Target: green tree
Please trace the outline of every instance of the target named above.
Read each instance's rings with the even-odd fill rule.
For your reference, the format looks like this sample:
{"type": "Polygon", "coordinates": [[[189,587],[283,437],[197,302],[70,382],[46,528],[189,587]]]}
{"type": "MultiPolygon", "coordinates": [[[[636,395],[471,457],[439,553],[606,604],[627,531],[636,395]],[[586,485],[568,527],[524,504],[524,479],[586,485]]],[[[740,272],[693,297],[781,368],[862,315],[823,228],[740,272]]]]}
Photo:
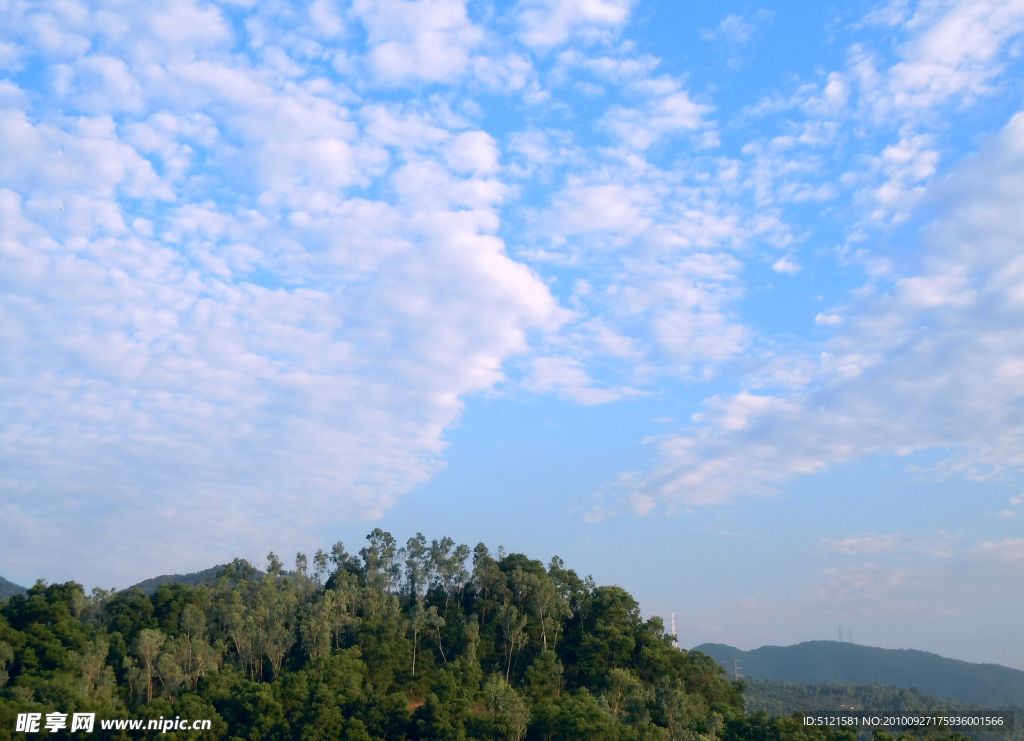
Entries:
{"type": "Polygon", "coordinates": [[[431,566],[426,538],[421,533],[417,533],[414,537],[410,538],[404,548],[399,551],[399,555],[404,558],[405,570],[405,590],[410,604],[423,598],[429,585],[431,574],[431,566]]]}
{"type": "Polygon", "coordinates": [[[367,537],[368,545],[360,550],[360,556],[365,574],[366,585],[370,587],[385,591],[394,589],[400,581],[400,566],[397,559],[399,554],[397,544],[391,534],[376,527],[367,537]]]}
{"type": "Polygon", "coordinates": [[[9,677],[7,670],[7,666],[14,658],[14,652],[10,645],[0,640],[0,689],[6,684],[9,677]]]}
{"type": "Polygon", "coordinates": [[[498,738],[508,741],[521,741],[525,736],[530,717],[522,698],[516,692],[499,674],[493,674],[484,687],[485,706],[491,717],[498,738]]]}
{"type": "Polygon", "coordinates": [[[446,615],[451,601],[458,600],[469,579],[469,574],[465,565],[470,554],[469,547],[463,544],[456,546],[451,538],[446,537],[431,542],[429,557],[434,586],[441,590],[445,596],[444,611],[446,615]]]}
{"type": "Polygon", "coordinates": [[[526,684],[529,694],[537,703],[549,698],[557,698],[561,695],[563,668],[554,651],[542,651],[526,670],[525,675],[526,684]]]}
{"type": "Polygon", "coordinates": [[[133,645],[133,651],[140,661],[141,679],[144,685],[147,702],[152,700],[153,694],[154,679],[157,675],[157,662],[167,637],[158,629],[145,629],[140,631],[133,645]]]}
{"type": "Polygon", "coordinates": [[[527,622],[526,616],[520,614],[518,609],[513,605],[507,604],[499,607],[496,620],[500,627],[504,641],[505,649],[507,653],[506,672],[506,681],[508,681],[511,672],[513,653],[516,647],[525,643],[526,639],[524,628],[527,622]]]}

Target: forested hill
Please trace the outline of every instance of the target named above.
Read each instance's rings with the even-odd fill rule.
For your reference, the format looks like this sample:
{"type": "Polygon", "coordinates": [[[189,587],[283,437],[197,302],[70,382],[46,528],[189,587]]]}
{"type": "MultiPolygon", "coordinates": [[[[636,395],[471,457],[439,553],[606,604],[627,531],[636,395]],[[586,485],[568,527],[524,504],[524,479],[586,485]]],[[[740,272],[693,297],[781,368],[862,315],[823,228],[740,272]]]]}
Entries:
{"type": "Polygon", "coordinates": [[[694,648],[707,654],[731,671],[733,657],[739,660],[743,676],[754,678],[814,685],[831,683],[861,685],[874,684],[916,689],[927,695],[990,707],[1024,706],[1024,672],[995,664],[975,664],[916,650],[885,649],[835,641],[812,641],[786,647],[766,646],[750,651],[744,651],[722,644],[704,644],[694,648]]]}
{"type": "Polygon", "coordinates": [[[445,538],[429,542],[419,534],[401,547],[389,533],[374,529],[357,555],[348,553],[341,543],[310,558],[297,553],[291,574],[273,552],[263,574],[242,559],[225,566],[212,584],[164,583],[149,596],[140,589],[85,594],[80,584],[38,584],[0,604],[0,741],[26,736],[15,730],[18,713],[97,713],[96,738],[127,738],[123,732],[103,731],[99,719],[210,718],[210,730],[161,734],[167,739],[236,739],[256,741],[684,741],[752,741],[765,735],[809,741],[855,741],[845,733],[828,730],[803,731],[795,720],[744,716],[742,691],[708,655],[676,649],[659,618],[642,619],[637,602],[620,587],[597,585],[553,558],[548,565],[521,554],[492,553],[481,543],[474,550],[445,538]]]}
{"type": "MultiPolygon", "coordinates": [[[[96,725],[89,738],[127,740],[133,737],[110,723],[162,721],[164,741],[707,741],[858,741],[849,729],[804,727],[801,719],[745,713],[742,682],[734,683],[710,655],[677,649],[659,617],[643,620],[637,602],[623,589],[582,578],[555,556],[547,565],[521,554],[492,553],[481,543],[474,550],[445,538],[429,542],[420,534],[401,547],[390,534],[376,528],[356,555],[339,543],[309,558],[297,553],[292,573],[270,552],[264,573],[242,559],[217,570],[214,583],[167,582],[148,595],[140,589],[86,594],[78,583],[40,583],[0,603],[0,741],[35,738],[17,730],[16,719],[47,716],[57,723],[75,713],[95,713],[96,725]],[[166,724],[208,719],[208,729],[173,731],[166,724]]],[[[943,728],[923,730],[921,741],[967,741],[943,728]]],[[[879,732],[872,741],[894,741],[879,732]]]]}
{"type": "Polygon", "coordinates": [[[0,602],[16,594],[19,594],[23,596],[27,595],[27,589],[16,584],[0,576],[0,602]]]}
{"type": "Polygon", "coordinates": [[[128,589],[140,589],[144,594],[151,595],[162,585],[179,583],[194,586],[201,584],[209,585],[215,583],[218,576],[228,565],[224,564],[200,571],[186,574],[163,575],[145,580],[134,585],[128,589]]]}

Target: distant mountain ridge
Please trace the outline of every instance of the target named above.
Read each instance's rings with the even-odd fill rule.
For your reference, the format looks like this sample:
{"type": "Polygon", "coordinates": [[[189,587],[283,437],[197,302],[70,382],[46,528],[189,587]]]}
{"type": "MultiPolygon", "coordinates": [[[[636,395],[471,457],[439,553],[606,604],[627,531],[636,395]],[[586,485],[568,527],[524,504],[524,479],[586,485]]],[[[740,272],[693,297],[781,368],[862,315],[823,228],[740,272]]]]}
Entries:
{"type": "Polygon", "coordinates": [[[200,584],[211,584],[215,582],[219,573],[225,569],[228,564],[223,564],[200,571],[186,574],[163,575],[150,578],[131,586],[127,590],[138,589],[148,595],[152,595],[162,584],[181,583],[191,586],[196,586],[200,584]]]}
{"type": "Polygon", "coordinates": [[[0,602],[1,602],[16,594],[19,594],[23,596],[27,596],[27,588],[18,585],[0,576],[0,602]]]}
{"type": "Polygon", "coordinates": [[[885,649],[835,641],[810,641],[787,647],[767,646],[746,652],[723,644],[702,644],[694,649],[709,655],[731,672],[733,656],[739,661],[744,677],[810,685],[829,684],[867,685],[872,684],[916,689],[921,693],[935,697],[993,707],[1024,706],[1024,672],[996,664],[979,664],[946,658],[932,653],[909,649],[885,649]]]}

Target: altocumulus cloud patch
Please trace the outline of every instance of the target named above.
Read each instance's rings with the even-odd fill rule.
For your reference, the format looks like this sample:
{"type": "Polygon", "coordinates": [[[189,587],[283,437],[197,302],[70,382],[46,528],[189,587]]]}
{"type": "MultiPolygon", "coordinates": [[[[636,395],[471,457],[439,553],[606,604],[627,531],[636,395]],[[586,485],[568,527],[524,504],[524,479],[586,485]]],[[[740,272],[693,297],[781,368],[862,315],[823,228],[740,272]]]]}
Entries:
{"type": "MultiPolygon", "coordinates": [[[[948,448],[944,470],[981,477],[1020,468],[1021,273],[1013,195],[1021,189],[1020,122],[1014,118],[969,162],[949,126],[994,100],[1011,74],[1024,14],[1013,2],[883,5],[849,20],[843,64],[731,99],[639,44],[646,5],[618,0],[525,0],[484,8],[459,0],[319,1],[308,3],[6,3],[0,11],[0,481],[4,522],[13,524],[0,554],[18,569],[43,542],[54,564],[85,553],[95,574],[115,574],[125,553],[206,566],[209,558],[248,553],[254,534],[272,522],[280,542],[306,544],[318,526],[375,517],[444,464],[445,436],[471,394],[506,389],[588,405],[695,392],[705,403],[669,416],[692,421],[650,440],[661,453],[655,469],[624,474],[592,519],[630,510],[646,513],[762,495],[798,475],[874,453],[948,448]],[[765,324],[759,297],[778,286],[828,299],[800,307],[806,321],[782,332],[765,324]],[[911,259],[893,255],[895,234],[918,245],[911,259]],[[943,216],[921,216],[940,202],[943,216]]],[[[752,54],[783,20],[757,11],[693,27],[692,42],[752,54]]],[[[138,575],[156,568],[136,559],[138,575]]]]}

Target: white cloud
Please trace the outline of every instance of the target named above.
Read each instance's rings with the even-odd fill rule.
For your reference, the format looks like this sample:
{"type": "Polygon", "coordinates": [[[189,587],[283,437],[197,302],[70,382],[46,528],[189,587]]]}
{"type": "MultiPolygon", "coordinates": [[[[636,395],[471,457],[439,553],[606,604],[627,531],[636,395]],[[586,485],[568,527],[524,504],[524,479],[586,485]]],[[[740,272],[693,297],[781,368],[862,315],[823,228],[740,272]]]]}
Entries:
{"type": "Polygon", "coordinates": [[[865,23],[893,27],[898,33],[896,47],[898,61],[889,66],[862,44],[852,46],[846,77],[857,88],[864,111],[878,122],[902,121],[916,124],[928,119],[935,108],[949,104],[971,107],[978,98],[992,94],[1000,86],[996,81],[1016,52],[1012,43],[1024,30],[1024,7],[1016,0],[955,0],[951,2],[924,2],[916,4],[912,12],[907,3],[894,3],[868,14],[865,23]]]}
{"type": "Polygon", "coordinates": [[[616,29],[626,22],[633,0],[520,0],[514,11],[519,21],[522,41],[529,46],[543,49],[559,45],[567,41],[571,35],[586,38],[602,38],[606,32],[616,29]]]}
{"type": "Polygon", "coordinates": [[[681,186],[672,175],[648,167],[639,173],[612,160],[596,162],[593,170],[570,176],[553,198],[552,207],[538,218],[536,238],[550,241],[552,252],[533,251],[528,255],[539,262],[556,254],[562,262],[587,266],[588,280],[578,284],[572,300],[581,320],[567,326],[567,332],[597,318],[611,335],[595,335],[585,331],[575,336],[576,357],[589,363],[608,358],[625,359],[625,386],[651,382],[657,375],[690,373],[698,363],[716,364],[731,359],[744,347],[749,334],[731,313],[730,306],[743,292],[736,279],[743,263],[731,252],[748,237],[748,225],[740,225],[737,215],[681,186]],[[599,338],[610,336],[628,340],[628,353],[615,348],[624,347],[623,341],[608,344],[599,338]]]}
{"type": "Polygon", "coordinates": [[[923,2],[907,23],[909,28],[926,27],[924,33],[907,43],[902,52],[904,59],[889,71],[890,104],[895,108],[917,108],[933,106],[937,102],[958,96],[968,101],[973,97],[988,92],[990,80],[1002,69],[1000,53],[1009,41],[1024,31],[1024,6],[1014,0],[998,0],[983,2],[959,0],[935,19],[932,15],[937,9],[923,2]]]}
{"type": "Polygon", "coordinates": [[[846,556],[871,557],[895,556],[902,558],[915,555],[923,555],[935,558],[950,558],[956,551],[954,545],[960,538],[945,532],[940,532],[930,536],[916,536],[905,533],[894,533],[878,534],[871,532],[851,535],[841,539],[831,538],[822,538],[817,545],[825,552],[846,556]]]}
{"type": "Polygon", "coordinates": [[[822,325],[831,326],[842,324],[844,320],[844,317],[838,314],[830,313],[832,314],[826,314],[822,312],[815,316],[815,322],[822,325]]]}
{"type": "Polygon", "coordinates": [[[69,97],[74,108],[90,114],[128,111],[137,113],[143,110],[142,88],[130,73],[124,61],[109,56],[91,55],[78,60],[72,65],[59,65],[56,70],[58,92],[69,97]]]}
{"type": "Polygon", "coordinates": [[[480,55],[473,60],[474,72],[478,80],[492,90],[505,93],[529,88],[526,97],[529,103],[537,103],[547,98],[547,92],[541,90],[535,79],[535,71],[529,57],[516,53],[509,53],[503,56],[480,55]]]}
{"type": "Polygon", "coordinates": [[[458,172],[468,172],[487,175],[497,172],[499,168],[499,153],[494,139],[484,131],[470,131],[457,135],[449,146],[447,153],[448,165],[458,172]]]}
{"type": "Polygon", "coordinates": [[[471,51],[483,41],[483,32],[468,19],[465,0],[355,0],[351,9],[368,31],[369,59],[372,69],[382,80],[397,84],[409,80],[442,81],[450,80],[464,73],[469,64],[471,51]]]}
{"type": "MultiPolygon", "coordinates": [[[[507,365],[523,371],[523,388],[588,405],[654,392],[664,376],[698,383],[736,365],[748,388],[708,400],[691,434],[661,437],[662,466],[648,478],[630,478],[628,502],[604,506],[604,512],[726,500],[870,452],[959,445],[951,464],[979,473],[1017,464],[1020,318],[1024,269],[1013,257],[1017,154],[985,155],[975,184],[953,179],[948,214],[926,238],[928,258],[899,281],[891,261],[859,298],[817,315],[837,335],[824,352],[773,353],[740,312],[751,261],[791,274],[816,264],[800,249],[814,237],[786,223],[789,205],[815,203],[836,214],[844,191],[879,224],[918,205],[944,162],[942,135],[924,128],[922,110],[983,93],[1005,62],[1018,11],[1004,2],[983,13],[953,2],[950,12],[972,22],[969,38],[921,4],[894,66],[854,50],[850,65],[755,106],[757,115],[793,111],[791,119],[732,154],[721,155],[712,88],[688,89],[685,74],[655,75],[661,61],[618,39],[634,5],[629,0],[522,0],[501,20],[458,0],[404,0],[257,4],[234,10],[188,1],[122,6],[43,2],[0,6],[0,65],[43,70],[0,83],[0,368],[0,459],[6,521],[19,523],[17,538],[0,547],[6,563],[36,552],[50,522],[64,534],[51,557],[88,552],[93,571],[115,573],[122,554],[96,555],[113,540],[128,552],[171,547],[187,566],[209,566],[208,542],[230,557],[267,520],[294,544],[324,523],[376,515],[441,466],[447,428],[459,417],[466,396],[504,382],[507,365]],[[496,134],[481,93],[511,102],[523,130],[496,134]],[[851,124],[877,148],[850,166],[851,124]],[[877,113],[889,106],[901,127],[881,145],[870,134],[894,123],[877,113]],[[578,111],[558,98],[592,96],[578,111]],[[500,37],[501,23],[510,19],[519,37],[500,37]],[[757,347],[758,368],[743,354],[757,347]]],[[[734,45],[748,44],[771,18],[763,14],[727,17],[714,34],[734,45]]],[[[131,569],[152,569],[137,555],[131,569]]]]}
{"type": "Polygon", "coordinates": [[[714,41],[720,38],[730,44],[739,45],[748,43],[760,34],[765,26],[772,22],[774,13],[761,9],[752,15],[750,19],[741,14],[728,14],[718,25],[714,30],[703,29],[700,34],[702,39],[709,41],[714,41]]]}
{"type": "Polygon", "coordinates": [[[772,269],[777,272],[793,275],[799,273],[802,268],[800,264],[792,260],[788,257],[783,257],[772,263],[772,269]]]}
{"type": "Polygon", "coordinates": [[[50,197],[70,198],[71,194],[95,198],[108,198],[120,192],[131,197],[169,199],[174,196],[156,174],[150,162],[118,139],[112,117],[81,118],[74,121],[66,131],[48,123],[35,124],[21,111],[8,109],[0,113],[0,179],[7,187],[48,193],[50,197]]]}
{"type": "MultiPolygon", "coordinates": [[[[33,505],[43,488],[54,501],[68,496],[102,512],[128,496],[134,507],[104,516],[103,531],[141,527],[175,501],[161,536],[147,534],[146,539],[181,538],[194,546],[205,539],[237,549],[259,516],[277,517],[292,535],[310,526],[312,513],[340,507],[333,519],[372,516],[438,467],[442,432],[461,412],[460,396],[500,381],[503,358],[526,349],[525,330],[550,323],[554,305],[545,287],[504,255],[500,241],[481,233],[474,217],[438,214],[426,218],[393,210],[386,220],[399,235],[420,238],[395,260],[378,260],[373,284],[345,286],[344,272],[359,265],[312,259],[324,288],[267,289],[252,284],[222,284],[215,271],[194,272],[175,251],[135,239],[84,241],[73,253],[28,221],[18,196],[4,192],[4,273],[12,283],[3,301],[4,343],[11,351],[4,366],[5,472],[15,483],[10,502],[22,508],[22,517],[46,517],[33,505]],[[204,504],[181,492],[202,493],[204,504]]],[[[14,559],[24,541],[18,536],[7,540],[4,559],[14,559]]],[[[268,241],[250,232],[248,241],[261,247],[268,241]]],[[[228,216],[227,230],[248,228],[228,216]]],[[[114,567],[98,556],[96,569],[114,567]]],[[[83,511],[75,516],[101,527],[83,511]]]]}
{"type": "Polygon", "coordinates": [[[309,7],[309,15],[315,26],[321,33],[329,38],[334,38],[342,35],[345,30],[345,23],[336,2],[329,0],[314,0],[309,7]]]}
{"type": "Polygon", "coordinates": [[[563,397],[584,405],[602,404],[637,395],[636,391],[627,387],[604,388],[596,386],[584,368],[582,363],[576,359],[564,357],[535,357],[530,362],[530,372],[525,384],[526,388],[538,392],[554,392],[563,397]]]}
{"type": "Polygon", "coordinates": [[[904,137],[898,143],[885,147],[876,161],[875,166],[883,173],[886,180],[874,190],[874,196],[881,208],[877,213],[880,216],[892,210],[908,212],[917,204],[924,193],[923,184],[935,174],[939,160],[939,154],[935,147],[935,137],[927,134],[918,134],[911,137],[904,137]]]}
{"type": "Polygon", "coordinates": [[[652,201],[652,194],[618,184],[594,185],[571,181],[567,188],[557,197],[555,222],[562,234],[574,234],[592,232],[613,232],[619,235],[633,234],[650,226],[650,220],[644,215],[645,207],[652,201]]]}
{"type": "Polygon", "coordinates": [[[634,108],[614,105],[603,118],[603,125],[629,147],[641,151],[649,148],[664,137],[683,131],[695,131],[706,126],[705,116],[713,110],[710,105],[694,103],[687,91],[679,89],[676,82],[664,78],[647,84],[637,84],[637,88],[650,96],[641,106],[634,108]]]}
{"type": "MultiPolygon", "coordinates": [[[[503,381],[505,361],[528,352],[530,332],[554,332],[566,316],[541,279],[506,254],[496,209],[512,192],[501,180],[496,141],[447,110],[443,101],[361,102],[342,86],[320,79],[295,81],[295,65],[269,23],[250,23],[262,46],[257,61],[209,50],[224,40],[213,13],[205,30],[187,27],[204,20],[170,4],[148,15],[111,15],[109,38],[93,56],[65,62],[76,70],[100,70],[91,88],[71,87],[65,104],[115,110],[120,94],[123,119],[19,111],[28,99],[10,84],[0,122],[0,339],[6,349],[0,362],[5,521],[21,523],[0,549],[11,569],[36,573],[87,559],[78,579],[135,579],[176,562],[186,569],[245,552],[261,522],[273,521],[282,541],[300,545],[325,523],[373,517],[440,467],[445,431],[460,415],[464,396],[503,381]],[[140,75],[132,49],[156,22],[166,23],[149,58],[181,42],[180,56],[140,75]],[[64,534],[41,561],[37,542],[55,530],[64,534]]],[[[458,3],[403,3],[391,19],[380,6],[362,8],[377,73],[388,81],[459,76],[479,35],[458,3]],[[394,41],[392,59],[378,51],[394,41]]]]}
{"type": "Polygon", "coordinates": [[[659,441],[662,463],[638,489],[667,504],[711,504],[743,495],[764,494],[792,477],[877,452],[901,455],[916,450],[948,448],[951,452],[938,471],[983,477],[1024,466],[1024,330],[1024,269],[1017,247],[1023,239],[1016,195],[1024,189],[1024,115],[1018,115],[976,156],[969,159],[933,193],[946,214],[925,230],[920,273],[895,282],[892,292],[865,299],[822,357],[816,385],[796,394],[776,396],[746,392],[709,400],[692,433],[659,441]]]}
{"type": "Polygon", "coordinates": [[[819,541],[819,545],[826,550],[846,555],[872,555],[892,552],[904,546],[907,537],[898,533],[877,535],[873,533],[856,534],[840,540],[826,538],[819,541]]]}
{"type": "Polygon", "coordinates": [[[648,79],[660,64],[660,59],[648,54],[597,55],[586,53],[577,49],[568,49],[558,54],[556,65],[549,74],[550,79],[560,84],[568,84],[579,71],[590,74],[603,83],[610,83],[620,85],[648,79]]]}
{"type": "Polygon", "coordinates": [[[864,211],[857,225],[870,232],[906,221],[920,203],[926,187],[938,172],[943,153],[957,147],[950,138],[950,115],[956,115],[1006,87],[1009,78],[1005,73],[1019,55],[1020,36],[1024,31],[1024,10],[1016,0],[953,0],[949,2],[892,3],[867,15],[868,27],[886,26],[884,46],[879,38],[852,43],[845,68],[795,81],[791,93],[773,92],[743,111],[752,118],[785,114],[788,131],[767,143],[751,141],[743,151],[752,161],[752,182],[756,183],[760,203],[834,202],[839,195],[852,192],[854,203],[864,211]],[[869,147],[845,163],[824,155],[822,147],[869,147]]]}
{"type": "Polygon", "coordinates": [[[1024,539],[1007,539],[1000,541],[989,541],[981,544],[981,552],[987,555],[1001,560],[1010,561],[1024,561],[1024,539]]]}

